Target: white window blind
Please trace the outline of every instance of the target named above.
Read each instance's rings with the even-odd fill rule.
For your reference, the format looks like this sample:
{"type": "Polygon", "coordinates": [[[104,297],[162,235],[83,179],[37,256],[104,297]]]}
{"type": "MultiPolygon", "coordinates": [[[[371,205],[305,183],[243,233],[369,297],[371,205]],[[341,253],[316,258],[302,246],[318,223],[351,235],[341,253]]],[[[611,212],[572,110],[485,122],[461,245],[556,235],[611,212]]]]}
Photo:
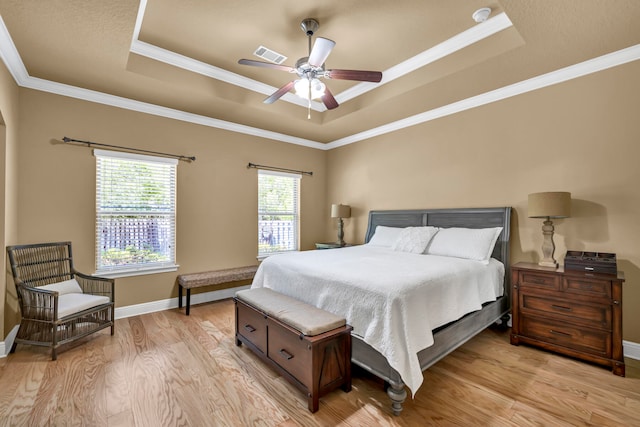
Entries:
{"type": "Polygon", "coordinates": [[[300,175],[262,170],[258,170],[258,177],[258,257],[264,257],[275,253],[298,250],[299,246],[298,240],[299,230],[299,199],[300,175]]]}
{"type": "Polygon", "coordinates": [[[96,273],[122,275],[171,270],[175,268],[176,190],[177,160],[166,158],[100,150],[94,150],[96,161],[96,273]]]}

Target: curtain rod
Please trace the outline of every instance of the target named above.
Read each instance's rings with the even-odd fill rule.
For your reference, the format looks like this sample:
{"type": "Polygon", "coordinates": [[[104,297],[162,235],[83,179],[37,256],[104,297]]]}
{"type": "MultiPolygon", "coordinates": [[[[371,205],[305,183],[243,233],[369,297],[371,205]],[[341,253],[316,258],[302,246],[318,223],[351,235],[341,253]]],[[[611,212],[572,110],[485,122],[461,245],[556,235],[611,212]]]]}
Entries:
{"type": "Polygon", "coordinates": [[[275,171],[286,172],[297,173],[299,174],[312,176],[313,172],[295,170],[291,169],[275,167],[255,164],[251,163],[248,163],[247,168],[255,168],[275,171]]]}
{"type": "Polygon", "coordinates": [[[171,154],[141,149],[106,144],[87,141],[69,138],[65,136],[61,139],[66,143],[70,143],[73,142],[85,144],[89,147],[93,145],[96,146],[106,147],[120,149],[141,153],[154,154],[166,157],[178,158],[176,159],[180,160],[195,161],[197,157],[193,156],[188,156],[171,154]]]}

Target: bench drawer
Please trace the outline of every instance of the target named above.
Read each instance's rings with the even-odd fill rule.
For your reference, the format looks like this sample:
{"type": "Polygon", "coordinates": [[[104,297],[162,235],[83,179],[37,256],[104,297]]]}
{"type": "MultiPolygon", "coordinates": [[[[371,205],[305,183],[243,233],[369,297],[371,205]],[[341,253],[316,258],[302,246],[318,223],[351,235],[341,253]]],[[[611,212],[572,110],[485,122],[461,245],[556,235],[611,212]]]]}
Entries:
{"type": "Polygon", "coordinates": [[[236,323],[237,333],[245,338],[258,348],[262,352],[266,354],[267,350],[267,333],[266,322],[264,314],[245,304],[239,301],[236,303],[237,316],[236,323]]]}
{"type": "Polygon", "coordinates": [[[268,357],[293,376],[309,389],[312,385],[312,348],[310,343],[302,337],[300,333],[281,324],[269,318],[267,323],[269,332],[269,336],[268,357]]]}

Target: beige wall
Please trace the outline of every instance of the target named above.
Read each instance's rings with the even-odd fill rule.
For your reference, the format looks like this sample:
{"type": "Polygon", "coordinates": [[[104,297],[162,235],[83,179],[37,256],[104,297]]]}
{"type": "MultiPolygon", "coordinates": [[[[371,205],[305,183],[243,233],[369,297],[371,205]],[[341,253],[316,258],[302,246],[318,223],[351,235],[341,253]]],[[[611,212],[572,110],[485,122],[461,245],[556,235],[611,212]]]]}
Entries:
{"type": "Polygon", "coordinates": [[[4,246],[17,242],[17,205],[16,201],[17,189],[16,149],[18,138],[18,116],[19,90],[12,77],[2,62],[0,62],[0,240],[3,244],[2,254],[0,265],[4,274],[0,274],[0,332],[1,342],[18,320],[17,312],[18,308],[15,290],[8,267],[4,246]]]}
{"type": "MultiPolygon", "coordinates": [[[[72,239],[78,269],[94,272],[95,161],[90,149],[59,143],[62,136],[114,144],[197,156],[196,163],[180,163],[178,171],[178,231],[177,254],[180,272],[117,279],[117,307],[174,297],[177,293],[174,276],[178,273],[255,263],[256,247],[256,171],[245,167],[250,162],[314,171],[314,176],[302,179],[302,248],[311,249],[314,242],[335,239],[336,225],[327,218],[330,203],[350,203],[353,217],[345,221],[346,241],[362,242],[369,209],[429,208],[473,206],[513,206],[512,262],[539,260],[541,241],[540,220],[526,218],[527,193],[552,190],[573,192],[573,217],[556,221],[556,257],[561,259],[567,248],[616,252],[627,279],[624,290],[624,339],[640,343],[640,252],[636,243],[640,240],[640,171],[636,165],[640,154],[640,129],[637,122],[640,63],[636,62],[592,75],[327,152],[252,137],[20,88],[18,159],[10,147],[16,146],[17,90],[6,70],[0,66],[0,111],[6,125],[4,188],[5,243],[9,244],[72,239]]],[[[16,324],[17,310],[13,285],[8,288],[3,336],[16,324]]]]}
{"type": "Polygon", "coordinates": [[[63,136],[90,141],[193,156],[198,159],[192,163],[180,162],[178,167],[177,214],[177,260],[180,265],[179,272],[116,279],[116,307],[155,301],[177,296],[176,274],[255,264],[257,252],[257,170],[245,168],[249,162],[310,171],[314,173],[312,177],[304,176],[301,183],[301,245],[308,250],[326,231],[326,152],[258,138],[30,90],[20,89],[19,209],[19,238],[21,243],[69,240],[73,242],[75,265],[81,271],[94,273],[95,211],[95,160],[89,147],[60,143],[63,136]]]}
{"type": "Polygon", "coordinates": [[[640,62],[636,62],[440,119],[393,133],[330,151],[328,161],[328,203],[342,202],[352,205],[354,217],[346,222],[345,240],[362,242],[366,228],[368,210],[378,209],[512,206],[512,262],[540,260],[542,238],[540,219],[527,219],[526,206],[528,193],[543,191],[571,191],[573,200],[571,218],[556,221],[556,259],[562,259],[567,249],[617,252],[619,266],[626,274],[623,305],[623,336],[625,340],[640,342],[640,191],[640,126],[638,120],[640,109],[640,62]]]}

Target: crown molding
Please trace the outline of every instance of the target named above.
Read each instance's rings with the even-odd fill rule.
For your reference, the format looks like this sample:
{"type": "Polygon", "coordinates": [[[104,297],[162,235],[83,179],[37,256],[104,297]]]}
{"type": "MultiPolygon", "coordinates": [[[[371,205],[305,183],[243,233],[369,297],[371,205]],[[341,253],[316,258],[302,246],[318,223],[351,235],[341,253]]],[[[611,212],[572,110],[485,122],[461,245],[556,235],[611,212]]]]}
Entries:
{"type": "MultiPolygon", "coordinates": [[[[433,47],[426,50],[384,71],[381,83],[361,82],[342,92],[334,94],[335,99],[341,104],[438,60],[499,32],[513,25],[507,15],[503,12],[482,23],[474,26],[433,47]]],[[[139,40],[139,36],[146,9],[147,0],[141,0],[134,29],[130,51],[139,55],[231,84],[259,93],[269,96],[278,89],[274,87],[182,55],[139,40]]],[[[293,93],[289,92],[279,99],[308,109],[308,102],[293,93]]],[[[323,112],[328,109],[320,102],[312,101],[311,107],[314,111],[323,112]]]]}
{"type": "MultiPolygon", "coordinates": [[[[266,84],[220,68],[142,41],[134,40],[130,49],[130,52],[195,73],[199,74],[240,87],[244,89],[263,94],[269,96],[279,88],[277,88],[266,84]]],[[[307,108],[309,102],[290,92],[279,99],[307,108]]],[[[311,108],[318,112],[326,111],[326,107],[321,103],[312,100],[311,108]]]]}
{"type": "Polygon", "coordinates": [[[29,76],[19,86],[27,88],[55,94],[120,108],[148,114],[230,131],[288,143],[318,149],[325,150],[325,144],[319,142],[271,131],[213,118],[153,104],[77,87],[29,76]]]}
{"type": "Polygon", "coordinates": [[[18,86],[144,113],[183,121],[201,125],[322,150],[329,150],[399,130],[518,95],[570,80],[640,59],[640,43],[633,46],[526,80],[412,116],[339,139],[326,144],[311,140],[217,119],[121,97],[29,76],[1,16],[0,17],[0,56],[18,86]]]}
{"type": "Polygon", "coordinates": [[[440,118],[498,101],[567,81],[640,59],[640,44],[611,53],[548,73],[453,103],[355,134],[328,143],[326,148],[328,150],[361,141],[440,118]]]}
{"type": "Polygon", "coordinates": [[[503,12],[477,26],[476,25],[442,42],[384,71],[382,81],[378,84],[366,82],[360,83],[336,95],[335,98],[339,103],[343,103],[385,84],[397,79],[407,74],[452,54],[462,49],[508,28],[514,26],[507,15],[503,12]]]}
{"type": "Polygon", "coordinates": [[[0,17],[0,57],[5,64],[17,85],[22,86],[24,81],[29,77],[29,75],[23,63],[15,45],[1,16],[0,17]]]}

